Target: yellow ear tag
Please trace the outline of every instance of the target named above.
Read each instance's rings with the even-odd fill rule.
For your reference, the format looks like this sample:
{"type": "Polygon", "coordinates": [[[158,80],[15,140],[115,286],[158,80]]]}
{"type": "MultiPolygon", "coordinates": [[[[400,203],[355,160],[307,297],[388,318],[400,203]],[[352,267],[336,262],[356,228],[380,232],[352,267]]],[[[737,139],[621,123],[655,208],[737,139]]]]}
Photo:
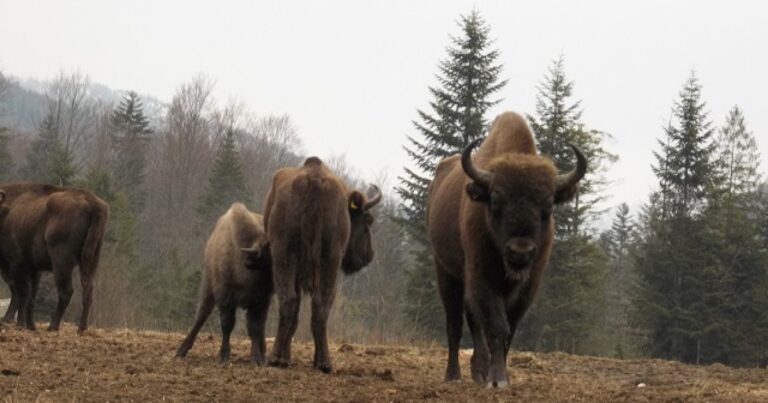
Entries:
{"type": "Polygon", "coordinates": [[[357,211],[358,207],[355,203],[354,201],[350,201],[350,208],[357,211]]]}

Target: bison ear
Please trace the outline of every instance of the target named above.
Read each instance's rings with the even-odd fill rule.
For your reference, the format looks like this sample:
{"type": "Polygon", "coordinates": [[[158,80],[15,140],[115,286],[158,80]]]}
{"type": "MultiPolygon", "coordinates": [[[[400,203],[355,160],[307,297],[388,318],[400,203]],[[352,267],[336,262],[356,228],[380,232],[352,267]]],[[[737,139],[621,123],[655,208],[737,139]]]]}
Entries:
{"type": "Polygon", "coordinates": [[[467,184],[465,189],[467,193],[471,200],[475,201],[484,202],[488,202],[490,199],[490,193],[488,189],[481,185],[473,181],[467,184]]]}
{"type": "Polygon", "coordinates": [[[355,213],[362,212],[365,205],[365,197],[358,191],[353,191],[349,194],[348,203],[348,207],[350,214],[355,213]]]}
{"type": "Polygon", "coordinates": [[[554,202],[555,204],[559,204],[567,202],[573,199],[575,195],[578,190],[578,184],[573,184],[575,185],[571,186],[555,191],[554,202]]]}

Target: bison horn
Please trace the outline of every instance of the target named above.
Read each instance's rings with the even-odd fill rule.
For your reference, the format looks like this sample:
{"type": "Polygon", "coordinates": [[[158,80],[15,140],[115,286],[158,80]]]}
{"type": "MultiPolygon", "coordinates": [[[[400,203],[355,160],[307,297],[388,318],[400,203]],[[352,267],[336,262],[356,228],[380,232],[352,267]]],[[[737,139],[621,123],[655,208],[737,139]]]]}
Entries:
{"type": "Polygon", "coordinates": [[[471,154],[473,149],[484,139],[478,138],[466,146],[463,150],[461,160],[462,167],[467,176],[479,185],[487,189],[490,187],[491,179],[492,174],[488,171],[475,167],[471,160],[471,154]]]}
{"type": "Polygon", "coordinates": [[[240,248],[241,252],[249,254],[258,253],[260,252],[260,249],[255,247],[250,247],[252,248],[240,248]]]}
{"type": "Polygon", "coordinates": [[[587,170],[587,158],[579,148],[569,142],[570,147],[574,150],[577,158],[577,163],[574,169],[567,173],[558,175],[556,181],[556,187],[557,191],[563,191],[576,185],[584,176],[587,170]]]}
{"type": "Polygon", "coordinates": [[[381,201],[382,197],[382,193],[380,189],[375,185],[371,185],[371,192],[372,196],[370,200],[366,202],[363,210],[366,211],[372,208],[378,204],[381,201]]]}

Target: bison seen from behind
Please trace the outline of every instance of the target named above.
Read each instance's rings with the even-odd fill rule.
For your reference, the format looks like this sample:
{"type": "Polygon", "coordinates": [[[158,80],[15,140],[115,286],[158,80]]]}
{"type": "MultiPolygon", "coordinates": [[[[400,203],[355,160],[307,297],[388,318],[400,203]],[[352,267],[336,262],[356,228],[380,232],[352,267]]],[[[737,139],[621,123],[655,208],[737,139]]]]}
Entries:
{"type": "Polygon", "coordinates": [[[575,169],[567,174],[559,174],[551,161],[538,155],[532,134],[524,118],[509,111],[497,117],[488,136],[482,143],[473,161],[471,154],[479,139],[468,145],[459,156],[452,156],[440,162],[428,194],[427,221],[428,235],[433,253],[439,289],[446,314],[449,354],[445,380],[460,379],[458,352],[466,304],[466,317],[473,337],[474,351],[471,360],[472,378],[478,382],[486,382],[491,387],[507,386],[506,355],[518,323],[532,302],[540,284],[549,257],[554,235],[553,206],[569,200],[575,195],[578,183],[587,171],[587,161],[581,151],[573,145],[577,160],[575,169]]]}
{"type": "Polygon", "coordinates": [[[324,372],[330,372],[332,367],[328,349],[326,326],[335,295],[337,273],[340,268],[347,274],[357,272],[372,261],[373,254],[370,230],[374,218],[368,211],[381,200],[381,193],[374,187],[376,195],[369,201],[359,192],[350,189],[316,157],[309,157],[302,167],[280,169],[274,176],[271,189],[266,202],[264,217],[269,243],[271,247],[275,285],[279,300],[279,323],[270,364],[284,367],[290,364],[291,340],[296,330],[302,290],[311,295],[311,325],[315,344],[314,367],[324,372]]]}
{"type": "Polygon", "coordinates": [[[79,266],[82,289],[82,311],[79,327],[80,332],[86,330],[92,301],[93,279],[98,266],[100,251],[109,213],[107,203],[88,191],[39,184],[20,183],[3,185],[6,199],[2,208],[4,217],[0,223],[0,269],[12,292],[11,303],[3,320],[11,322],[18,310],[17,325],[35,329],[33,315],[34,303],[42,271],[52,271],[58,293],[58,302],[48,330],[58,330],[61,319],[69,303],[73,290],[71,278],[74,266],[79,266]]]}
{"type": "Polygon", "coordinates": [[[235,324],[236,307],[246,308],[247,329],[251,342],[251,360],[258,365],[263,365],[265,354],[265,324],[268,310],[273,292],[273,285],[269,251],[266,241],[262,216],[251,212],[241,203],[234,203],[228,211],[220,218],[207,242],[204,254],[204,266],[200,291],[200,301],[195,322],[188,335],[177,350],[177,356],[184,357],[192,346],[199,331],[216,305],[219,310],[222,333],[222,342],[219,355],[220,362],[228,361],[230,354],[230,336],[235,324]]]}

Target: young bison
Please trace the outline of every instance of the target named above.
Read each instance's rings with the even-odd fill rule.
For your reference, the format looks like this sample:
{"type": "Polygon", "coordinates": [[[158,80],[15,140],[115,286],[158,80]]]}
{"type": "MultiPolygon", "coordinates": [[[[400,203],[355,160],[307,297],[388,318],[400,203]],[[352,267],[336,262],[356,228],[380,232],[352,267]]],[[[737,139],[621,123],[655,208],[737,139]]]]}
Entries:
{"type": "Polygon", "coordinates": [[[479,140],[468,145],[459,156],[452,156],[441,161],[429,190],[427,209],[427,227],[434,258],[439,289],[446,313],[449,354],[445,378],[449,381],[460,379],[458,351],[462,330],[462,315],[466,304],[466,316],[473,337],[474,351],[471,360],[472,377],[477,382],[486,382],[489,387],[507,386],[506,355],[518,323],[532,302],[540,284],[549,256],[554,235],[553,206],[570,200],[575,194],[578,183],[587,170],[587,160],[578,148],[573,147],[577,158],[574,171],[560,175],[551,161],[538,155],[532,134],[524,118],[517,114],[509,112],[496,117],[488,137],[482,143],[473,162],[470,154],[479,140]]]}
{"type": "Polygon", "coordinates": [[[177,357],[184,357],[192,346],[199,331],[216,305],[219,309],[222,334],[222,342],[218,360],[223,363],[229,360],[230,353],[230,336],[235,324],[235,315],[237,306],[246,309],[248,334],[251,340],[251,361],[258,365],[264,365],[265,349],[265,323],[273,289],[272,273],[270,265],[269,248],[266,242],[262,216],[251,212],[241,203],[235,203],[219,220],[207,242],[204,254],[204,266],[200,291],[200,301],[195,322],[188,335],[177,350],[177,357]]]}

